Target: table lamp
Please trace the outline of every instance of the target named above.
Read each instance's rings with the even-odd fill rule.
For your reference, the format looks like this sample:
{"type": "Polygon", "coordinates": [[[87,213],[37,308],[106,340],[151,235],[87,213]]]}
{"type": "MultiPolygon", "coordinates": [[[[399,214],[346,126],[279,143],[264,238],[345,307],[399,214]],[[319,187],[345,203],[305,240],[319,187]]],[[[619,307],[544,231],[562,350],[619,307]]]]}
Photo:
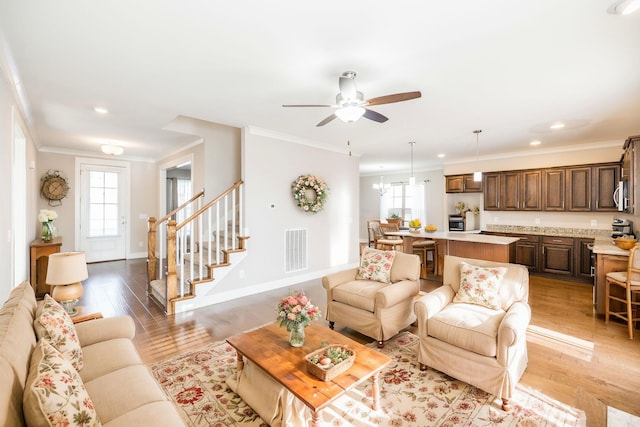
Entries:
{"type": "Polygon", "coordinates": [[[46,284],[54,287],[52,293],[53,299],[59,302],[65,310],[71,316],[75,316],[78,312],[75,306],[83,293],[83,288],[81,281],[88,278],[85,254],[84,252],[62,252],[49,255],[46,279],[46,284]]]}

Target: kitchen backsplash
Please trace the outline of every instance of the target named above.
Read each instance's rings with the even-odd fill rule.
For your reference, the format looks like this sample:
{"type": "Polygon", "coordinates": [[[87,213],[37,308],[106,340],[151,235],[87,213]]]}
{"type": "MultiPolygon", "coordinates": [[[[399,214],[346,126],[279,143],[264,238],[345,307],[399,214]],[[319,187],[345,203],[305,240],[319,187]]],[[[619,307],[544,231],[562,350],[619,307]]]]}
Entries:
{"type": "Polygon", "coordinates": [[[507,225],[487,224],[485,228],[486,231],[507,233],[526,234],[531,234],[553,236],[579,237],[582,238],[605,238],[611,236],[611,230],[603,229],[586,229],[558,227],[525,226],[523,225],[507,225]]]}

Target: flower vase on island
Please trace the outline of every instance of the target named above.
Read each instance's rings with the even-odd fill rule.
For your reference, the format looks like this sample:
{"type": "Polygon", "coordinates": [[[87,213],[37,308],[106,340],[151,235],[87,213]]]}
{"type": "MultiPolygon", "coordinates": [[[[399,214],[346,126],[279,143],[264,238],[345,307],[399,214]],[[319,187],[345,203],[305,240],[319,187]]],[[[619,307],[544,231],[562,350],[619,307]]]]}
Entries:
{"type": "Polygon", "coordinates": [[[302,347],[304,344],[305,333],[304,328],[309,325],[311,321],[316,320],[320,317],[320,311],[318,307],[312,305],[306,296],[303,291],[298,292],[294,291],[291,295],[282,297],[278,306],[278,319],[280,327],[285,326],[290,333],[289,340],[292,347],[302,347]]]}

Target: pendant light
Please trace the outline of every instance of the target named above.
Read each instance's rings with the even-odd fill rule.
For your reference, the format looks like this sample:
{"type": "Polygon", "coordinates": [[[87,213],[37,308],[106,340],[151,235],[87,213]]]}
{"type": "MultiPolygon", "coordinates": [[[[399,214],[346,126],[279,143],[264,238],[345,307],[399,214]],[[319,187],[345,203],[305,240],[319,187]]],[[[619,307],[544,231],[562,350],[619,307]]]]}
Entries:
{"type": "MultiPolygon", "coordinates": [[[[483,131],[480,129],[476,130],[474,130],[473,133],[476,134],[476,168],[479,169],[479,134],[483,131]]],[[[482,174],[483,173],[478,170],[476,170],[473,174],[473,180],[474,182],[478,182],[482,181],[482,174]]]]}
{"type": "Polygon", "coordinates": [[[409,180],[409,185],[413,187],[415,184],[415,179],[413,171],[413,153],[415,141],[410,141],[409,143],[411,147],[411,174],[409,180]]]}

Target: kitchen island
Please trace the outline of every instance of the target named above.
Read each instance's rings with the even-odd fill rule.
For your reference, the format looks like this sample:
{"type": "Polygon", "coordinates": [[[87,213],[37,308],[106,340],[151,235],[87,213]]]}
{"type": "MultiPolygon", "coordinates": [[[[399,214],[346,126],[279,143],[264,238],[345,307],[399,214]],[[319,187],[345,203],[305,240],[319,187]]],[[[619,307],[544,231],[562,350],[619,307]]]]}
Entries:
{"type": "Polygon", "coordinates": [[[408,231],[403,231],[384,233],[389,236],[399,236],[403,238],[403,251],[406,253],[413,253],[413,242],[420,240],[435,240],[437,247],[437,271],[441,272],[443,268],[445,255],[451,255],[468,258],[500,262],[515,262],[515,244],[519,239],[515,237],[497,236],[481,234],[479,231],[471,232],[427,232],[423,230],[415,231],[408,231]]]}
{"type": "MultiPolygon", "coordinates": [[[[605,315],[606,283],[606,273],[613,271],[626,271],[628,266],[629,250],[625,250],[618,247],[613,243],[613,239],[609,237],[596,239],[593,246],[593,252],[596,258],[594,301],[595,310],[598,315],[605,315]]],[[[612,301],[615,310],[618,310],[618,302],[612,301]]]]}

